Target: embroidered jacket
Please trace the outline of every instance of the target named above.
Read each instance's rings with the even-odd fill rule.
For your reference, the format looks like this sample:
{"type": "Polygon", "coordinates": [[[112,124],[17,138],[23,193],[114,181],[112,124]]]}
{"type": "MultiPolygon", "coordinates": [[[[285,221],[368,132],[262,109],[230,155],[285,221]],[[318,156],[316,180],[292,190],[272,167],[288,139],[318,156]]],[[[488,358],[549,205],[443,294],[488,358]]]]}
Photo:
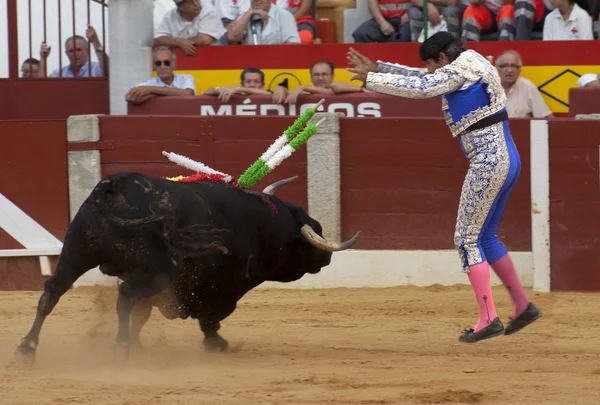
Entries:
{"type": "Polygon", "coordinates": [[[488,116],[496,114],[506,108],[506,95],[501,85],[499,76],[495,67],[486,59],[475,51],[467,50],[450,64],[436,70],[433,74],[429,74],[426,70],[378,61],[379,73],[369,72],[365,87],[369,90],[381,93],[408,98],[421,99],[442,96],[442,107],[447,123],[453,136],[458,136],[471,125],[488,116]]]}

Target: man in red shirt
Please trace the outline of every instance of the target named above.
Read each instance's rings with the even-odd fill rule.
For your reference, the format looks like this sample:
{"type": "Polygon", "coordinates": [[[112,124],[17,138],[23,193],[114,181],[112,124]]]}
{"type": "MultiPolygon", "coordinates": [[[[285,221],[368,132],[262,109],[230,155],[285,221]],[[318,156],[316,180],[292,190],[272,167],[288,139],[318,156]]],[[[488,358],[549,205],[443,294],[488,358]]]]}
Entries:
{"type": "Polygon", "coordinates": [[[355,43],[384,42],[410,42],[411,38],[409,20],[407,12],[411,5],[411,0],[368,0],[368,8],[373,18],[363,23],[352,33],[355,43]]]}

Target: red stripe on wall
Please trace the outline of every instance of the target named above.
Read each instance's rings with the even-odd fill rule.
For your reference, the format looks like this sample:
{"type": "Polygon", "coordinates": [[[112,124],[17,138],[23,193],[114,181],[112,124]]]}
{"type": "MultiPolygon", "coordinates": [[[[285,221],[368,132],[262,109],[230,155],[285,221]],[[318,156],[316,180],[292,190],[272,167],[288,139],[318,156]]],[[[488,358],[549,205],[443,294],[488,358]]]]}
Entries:
{"type": "MultiPolygon", "coordinates": [[[[419,43],[377,43],[375,44],[331,44],[309,45],[213,46],[198,48],[196,56],[190,58],[177,49],[177,70],[200,70],[243,69],[247,67],[257,67],[261,69],[288,69],[309,68],[312,63],[324,60],[331,61],[339,69],[347,66],[346,54],[351,46],[373,60],[381,60],[413,66],[424,66],[419,57],[419,43]]],[[[531,41],[491,42],[468,42],[468,47],[486,56],[490,55],[496,57],[506,50],[515,50],[521,54],[524,64],[528,66],[576,65],[600,65],[600,41],[531,41]]]]}

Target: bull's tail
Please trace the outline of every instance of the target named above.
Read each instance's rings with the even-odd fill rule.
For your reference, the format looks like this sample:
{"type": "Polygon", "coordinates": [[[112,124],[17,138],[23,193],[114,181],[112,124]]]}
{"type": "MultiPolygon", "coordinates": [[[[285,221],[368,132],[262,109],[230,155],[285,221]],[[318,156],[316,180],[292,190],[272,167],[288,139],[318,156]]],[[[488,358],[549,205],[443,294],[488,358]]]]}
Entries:
{"type": "Polygon", "coordinates": [[[127,180],[122,174],[110,175],[101,180],[92,191],[90,198],[95,206],[103,217],[116,224],[124,226],[141,226],[158,222],[165,219],[165,215],[159,215],[155,213],[142,218],[123,218],[116,215],[113,211],[118,199],[127,180]]]}

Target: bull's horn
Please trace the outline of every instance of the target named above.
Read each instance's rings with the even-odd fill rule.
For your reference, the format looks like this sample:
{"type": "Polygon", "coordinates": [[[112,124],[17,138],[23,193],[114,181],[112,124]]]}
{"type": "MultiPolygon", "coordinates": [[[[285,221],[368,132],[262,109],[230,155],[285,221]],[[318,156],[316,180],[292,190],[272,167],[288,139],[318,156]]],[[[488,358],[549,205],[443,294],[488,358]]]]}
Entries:
{"type": "Polygon", "coordinates": [[[274,195],[278,189],[299,178],[297,177],[299,176],[294,176],[289,178],[283,179],[272,184],[263,189],[263,193],[270,195],[274,195]]]}
{"type": "Polygon", "coordinates": [[[320,236],[313,230],[311,226],[306,224],[301,227],[301,233],[308,242],[312,245],[318,248],[332,252],[345,250],[351,247],[355,244],[361,232],[357,232],[350,240],[340,243],[330,242],[326,240],[320,236]]]}

